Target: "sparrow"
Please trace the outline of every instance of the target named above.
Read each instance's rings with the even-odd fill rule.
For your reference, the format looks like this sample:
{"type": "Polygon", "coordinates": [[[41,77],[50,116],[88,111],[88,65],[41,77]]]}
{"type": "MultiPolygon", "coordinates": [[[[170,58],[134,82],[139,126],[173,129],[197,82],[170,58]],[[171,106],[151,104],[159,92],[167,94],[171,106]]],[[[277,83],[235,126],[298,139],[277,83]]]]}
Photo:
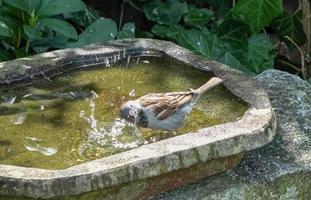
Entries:
{"type": "Polygon", "coordinates": [[[223,82],[219,77],[214,77],[200,87],[198,89],[184,92],[153,93],[142,96],[135,100],[128,101],[122,104],[120,108],[120,117],[124,119],[129,122],[145,128],[158,129],[167,131],[171,131],[180,128],[183,124],[187,115],[191,112],[193,107],[196,103],[202,94],[209,90],[215,86],[223,82]]]}

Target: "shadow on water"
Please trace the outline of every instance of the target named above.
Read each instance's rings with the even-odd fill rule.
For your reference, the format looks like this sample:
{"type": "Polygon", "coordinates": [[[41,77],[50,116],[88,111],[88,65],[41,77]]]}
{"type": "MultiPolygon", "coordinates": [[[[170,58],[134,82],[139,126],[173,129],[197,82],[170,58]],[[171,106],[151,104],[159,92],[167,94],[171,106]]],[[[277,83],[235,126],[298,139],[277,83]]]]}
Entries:
{"type": "Polygon", "coordinates": [[[36,117],[36,123],[41,123],[50,124],[57,127],[63,126],[65,123],[63,115],[70,108],[70,104],[74,101],[82,100],[91,96],[93,91],[100,92],[100,90],[94,82],[83,84],[72,84],[69,74],[65,79],[44,79],[36,80],[32,83],[25,87],[20,86],[4,89],[0,93],[0,116],[18,115],[23,114],[27,115],[27,118],[32,118],[39,113],[36,113],[47,108],[53,111],[53,115],[46,116],[42,113],[41,117],[36,117]]]}

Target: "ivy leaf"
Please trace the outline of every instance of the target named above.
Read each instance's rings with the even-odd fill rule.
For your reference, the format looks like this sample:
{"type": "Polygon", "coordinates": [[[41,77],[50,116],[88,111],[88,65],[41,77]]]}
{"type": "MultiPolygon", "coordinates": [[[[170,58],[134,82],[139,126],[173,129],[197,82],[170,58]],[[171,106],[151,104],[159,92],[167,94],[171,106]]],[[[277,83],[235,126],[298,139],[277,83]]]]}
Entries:
{"type": "Polygon", "coordinates": [[[188,30],[184,30],[181,34],[177,39],[177,42],[181,45],[195,52],[205,56],[212,59],[216,59],[225,53],[223,47],[222,49],[222,45],[216,35],[209,33],[205,33],[196,29],[192,29],[188,30]]]}
{"type": "Polygon", "coordinates": [[[61,14],[66,14],[74,12],[83,11],[86,7],[86,6],[83,1],[79,0],[53,0],[55,1],[47,0],[41,0],[41,4],[37,12],[37,15],[46,17],[61,14]]]}
{"type": "Polygon", "coordinates": [[[267,34],[257,34],[259,35],[254,35],[249,38],[248,41],[248,54],[251,68],[255,73],[259,73],[267,69],[269,69],[273,67],[274,63],[273,54],[273,46],[267,34]]]}
{"type": "Polygon", "coordinates": [[[154,21],[155,21],[160,24],[171,25],[177,24],[181,19],[184,14],[188,12],[187,4],[185,1],[177,0],[165,0],[165,3],[160,0],[150,0],[143,5],[143,9],[146,16],[149,20],[154,21]]]}
{"type": "Polygon", "coordinates": [[[286,13],[285,13],[280,17],[274,20],[272,24],[272,27],[274,27],[277,34],[280,39],[286,42],[288,42],[289,41],[283,37],[287,36],[291,38],[297,45],[301,45],[305,43],[306,37],[305,32],[304,34],[303,26],[301,20],[299,16],[299,12],[294,15],[286,13]]]}
{"type": "Polygon", "coordinates": [[[213,10],[216,10],[216,14],[217,12],[219,16],[222,17],[228,14],[231,9],[230,1],[226,0],[204,0],[205,3],[211,7],[213,7],[213,10]]]}
{"type": "Polygon", "coordinates": [[[72,25],[67,22],[66,21],[54,18],[45,18],[41,20],[38,22],[45,26],[54,31],[66,37],[77,41],[78,37],[77,33],[75,29],[72,25]]]}
{"type": "Polygon", "coordinates": [[[36,47],[37,49],[42,48],[47,48],[47,49],[51,47],[54,48],[66,48],[66,45],[68,41],[68,38],[64,37],[60,35],[55,35],[57,36],[51,37],[39,38],[39,39],[32,41],[31,41],[30,45],[33,49],[34,48],[36,47]]]}
{"type": "Polygon", "coordinates": [[[107,41],[112,40],[116,37],[117,31],[117,27],[116,23],[112,20],[107,18],[99,18],[93,23],[84,30],[79,36],[79,38],[77,42],[71,43],[67,46],[70,47],[80,47],[94,43],[103,42],[107,41]]]}
{"type": "Polygon", "coordinates": [[[13,36],[12,35],[12,31],[4,22],[0,21],[0,36],[9,37],[13,36]]]}
{"type": "Polygon", "coordinates": [[[270,24],[271,21],[276,17],[277,17],[282,14],[283,10],[282,4],[282,0],[239,0],[235,8],[234,9],[234,13],[240,16],[245,22],[249,24],[253,31],[253,32],[258,33],[261,29],[270,24]]]}
{"type": "Polygon", "coordinates": [[[162,38],[167,38],[175,40],[177,39],[183,30],[183,29],[180,25],[168,26],[164,25],[160,25],[156,24],[157,25],[154,25],[151,31],[156,35],[162,38]]]}
{"type": "MultiPolygon", "coordinates": [[[[163,38],[167,38],[192,51],[195,53],[200,54],[211,59],[213,59],[249,74],[254,75],[261,72],[266,69],[273,67],[274,61],[273,47],[267,35],[266,34],[254,35],[247,39],[247,33],[251,30],[244,24],[245,27],[241,29],[234,26],[239,23],[231,21],[233,25],[226,30],[219,30],[213,33],[196,29],[185,29],[179,25],[172,26],[160,25],[155,25],[152,29],[153,33],[163,38]]],[[[217,28],[225,28],[221,26],[217,28]]],[[[227,23],[222,24],[226,25],[227,23]]]]}
{"type": "Polygon", "coordinates": [[[135,36],[135,24],[133,23],[127,23],[125,24],[124,24],[121,31],[117,33],[117,37],[118,39],[127,38],[134,38],[135,36]]]}
{"type": "Polygon", "coordinates": [[[239,20],[231,19],[227,19],[223,21],[215,28],[215,32],[216,31],[218,37],[227,41],[240,41],[246,39],[248,35],[251,31],[248,25],[244,23],[239,20]]]}
{"type": "Polygon", "coordinates": [[[252,72],[247,66],[248,65],[243,65],[235,56],[228,52],[226,52],[226,53],[217,59],[217,61],[221,62],[222,63],[237,69],[251,75],[255,75],[256,74],[252,72]]]}
{"type": "Polygon", "coordinates": [[[28,38],[32,40],[35,39],[37,39],[41,37],[41,31],[35,28],[28,25],[23,25],[23,29],[28,38]]]}
{"type": "Polygon", "coordinates": [[[201,28],[213,19],[213,11],[210,10],[205,8],[202,9],[192,6],[189,7],[189,12],[184,17],[184,21],[186,25],[196,27],[201,29],[201,28]]]}

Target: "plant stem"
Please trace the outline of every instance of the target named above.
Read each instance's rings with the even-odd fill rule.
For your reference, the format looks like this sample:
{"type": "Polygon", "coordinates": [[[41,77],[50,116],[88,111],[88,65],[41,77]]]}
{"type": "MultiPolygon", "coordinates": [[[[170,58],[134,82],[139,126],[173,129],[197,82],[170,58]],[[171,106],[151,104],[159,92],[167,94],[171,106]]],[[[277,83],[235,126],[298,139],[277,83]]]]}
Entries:
{"type": "Polygon", "coordinates": [[[30,40],[27,40],[25,48],[25,51],[28,55],[29,50],[30,40]]]}
{"type": "Polygon", "coordinates": [[[301,69],[303,79],[306,80],[307,80],[307,72],[305,66],[305,62],[304,53],[300,47],[288,36],[284,36],[284,38],[285,38],[291,42],[297,49],[299,52],[301,56],[301,68],[302,70],[301,69]]]}
{"type": "Polygon", "coordinates": [[[122,3],[121,6],[121,10],[119,22],[118,30],[121,31],[123,19],[124,9],[124,3],[122,3]]]}

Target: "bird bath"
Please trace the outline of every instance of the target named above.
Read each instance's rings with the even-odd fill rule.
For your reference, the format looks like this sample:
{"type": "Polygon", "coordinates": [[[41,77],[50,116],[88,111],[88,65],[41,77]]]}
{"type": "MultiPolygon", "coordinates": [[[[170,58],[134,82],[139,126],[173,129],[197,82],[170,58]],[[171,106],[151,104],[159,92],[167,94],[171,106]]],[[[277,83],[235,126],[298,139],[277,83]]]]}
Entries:
{"type": "Polygon", "coordinates": [[[195,55],[184,49],[169,42],[140,39],[112,41],[103,45],[95,45],[79,49],[67,49],[42,54],[31,57],[0,63],[0,130],[0,186],[0,196],[19,196],[47,198],[76,195],[89,196],[104,195],[108,196],[119,195],[131,188],[133,198],[145,197],[231,168],[238,164],[245,151],[260,147],[272,140],[275,132],[275,118],[268,98],[264,90],[249,78],[237,71],[226,66],[195,55]],[[118,118],[118,108],[122,102],[153,92],[183,91],[198,87],[207,81],[213,74],[224,80],[224,85],[218,86],[203,96],[181,129],[174,132],[153,131],[138,128],[118,118]],[[154,187],[154,182],[161,183],[154,187]]]}

